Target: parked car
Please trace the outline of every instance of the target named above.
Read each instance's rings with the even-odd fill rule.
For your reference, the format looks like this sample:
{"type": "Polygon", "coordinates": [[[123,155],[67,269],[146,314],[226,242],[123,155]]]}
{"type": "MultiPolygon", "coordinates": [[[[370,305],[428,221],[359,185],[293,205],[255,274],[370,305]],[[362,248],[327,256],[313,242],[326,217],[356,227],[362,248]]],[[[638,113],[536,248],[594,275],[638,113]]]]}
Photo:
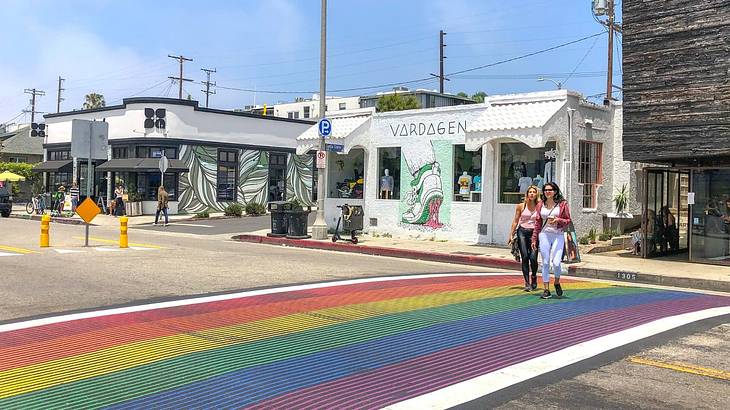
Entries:
{"type": "Polygon", "coordinates": [[[3,186],[4,187],[0,187],[0,215],[3,217],[9,217],[12,209],[12,197],[10,192],[7,188],[3,186]]]}

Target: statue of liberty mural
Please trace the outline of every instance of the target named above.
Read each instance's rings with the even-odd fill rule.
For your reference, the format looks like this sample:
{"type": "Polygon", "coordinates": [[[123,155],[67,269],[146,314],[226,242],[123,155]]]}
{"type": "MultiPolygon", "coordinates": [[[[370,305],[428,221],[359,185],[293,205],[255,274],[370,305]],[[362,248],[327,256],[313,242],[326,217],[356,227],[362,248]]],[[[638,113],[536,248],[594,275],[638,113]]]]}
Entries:
{"type": "Polygon", "coordinates": [[[442,187],[440,164],[436,160],[433,146],[429,143],[428,148],[424,149],[424,143],[418,144],[406,144],[401,148],[409,171],[413,178],[408,191],[405,193],[404,200],[407,208],[402,215],[402,222],[410,224],[426,226],[436,230],[444,225],[439,221],[439,212],[444,197],[442,187]]]}

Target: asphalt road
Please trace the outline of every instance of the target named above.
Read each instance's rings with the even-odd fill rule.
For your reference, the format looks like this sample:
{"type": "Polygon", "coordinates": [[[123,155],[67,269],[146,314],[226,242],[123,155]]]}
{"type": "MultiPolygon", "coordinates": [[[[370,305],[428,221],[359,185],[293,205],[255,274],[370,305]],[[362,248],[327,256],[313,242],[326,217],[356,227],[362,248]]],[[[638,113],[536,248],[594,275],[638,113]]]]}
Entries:
{"type": "MultiPolygon", "coordinates": [[[[202,235],[209,235],[232,234],[244,233],[270,229],[270,215],[264,215],[262,216],[256,216],[237,218],[214,219],[189,220],[177,222],[172,222],[167,226],[156,225],[148,224],[132,226],[131,229],[140,230],[187,233],[202,235]]],[[[312,225],[316,217],[316,213],[312,212],[309,216],[309,226],[312,225]]]]}
{"type": "MultiPolygon", "coordinates": [[[[115,228],[91,227],[91,248],[83,247],[83,226],[55,224],[51,228],[51,248],[38,248],[39,222],[13,219],[0,219],[0,268],[4,283],[0,290],[0,325],[72,312],[89,312],[97,309],[177,300],[198,295],[215,295],[274,286],[359,278],[430,273],[497,272],[490,269],[407,260],[234,242],[226,228],[231,220],[220,220],[221,231],[205,233],[201,227],[187,226],[130,230],[130,249],[118,249],[118,232],[115,228]],[[175,232],[175,228],[196,230],[199,234],[175,232]]],[[[726,408],[730,372],[730,318],[724,316],[661,333],[562,368],[534,377],[462,405],[469,408],[726,408]]],[[[571,328],[548,328],[549,335],[559,341],[571,332],[571,328]]],[[[524,349],[533,349],[537,346],[515,344],[508,352],[510,357],[524,349]]],[[[232,220],[241,225],[256,221],[232,220]]]]}

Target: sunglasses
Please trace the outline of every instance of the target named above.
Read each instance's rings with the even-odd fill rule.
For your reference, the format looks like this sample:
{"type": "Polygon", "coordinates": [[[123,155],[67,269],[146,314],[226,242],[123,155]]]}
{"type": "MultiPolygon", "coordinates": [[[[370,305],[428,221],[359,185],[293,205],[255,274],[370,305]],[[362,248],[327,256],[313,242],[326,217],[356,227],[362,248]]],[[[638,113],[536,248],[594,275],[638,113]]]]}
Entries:
{"type": "Polygon", "coordinates": [[[554,192],[554,189],[544,189],[543,192],[554,192]]]}

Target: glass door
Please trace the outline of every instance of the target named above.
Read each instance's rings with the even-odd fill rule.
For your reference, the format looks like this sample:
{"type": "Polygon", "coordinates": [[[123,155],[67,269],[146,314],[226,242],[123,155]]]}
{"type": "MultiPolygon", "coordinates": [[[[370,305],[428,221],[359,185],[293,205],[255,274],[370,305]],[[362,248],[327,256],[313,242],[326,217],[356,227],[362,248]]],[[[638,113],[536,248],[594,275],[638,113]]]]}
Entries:
{"type": "Polygon", "coordinates": [[[642,230],[644,234],[642,256],[647,257],[654,257],[687,252],[689,240],[689,210],[687,200],[687,194],[689,190],[689,171],[679,171],[649,170],[647,174],[646,187],[646,201],[642,224],[642,230]]]}
{"type": "Polygon", "coordinates": [[[271,152],[269,159],[269,201],[286,201],[286,176],[287,154],[283,153],[275,153],[271,152]]]}
{"type": "Polygon", "coordinates": [[[692,188],[695,199],[691,213],[692,221],[691,260],[706,263],[725,265],[730,266],[730,169],[694,170],[692,176],[692,188]]]}

